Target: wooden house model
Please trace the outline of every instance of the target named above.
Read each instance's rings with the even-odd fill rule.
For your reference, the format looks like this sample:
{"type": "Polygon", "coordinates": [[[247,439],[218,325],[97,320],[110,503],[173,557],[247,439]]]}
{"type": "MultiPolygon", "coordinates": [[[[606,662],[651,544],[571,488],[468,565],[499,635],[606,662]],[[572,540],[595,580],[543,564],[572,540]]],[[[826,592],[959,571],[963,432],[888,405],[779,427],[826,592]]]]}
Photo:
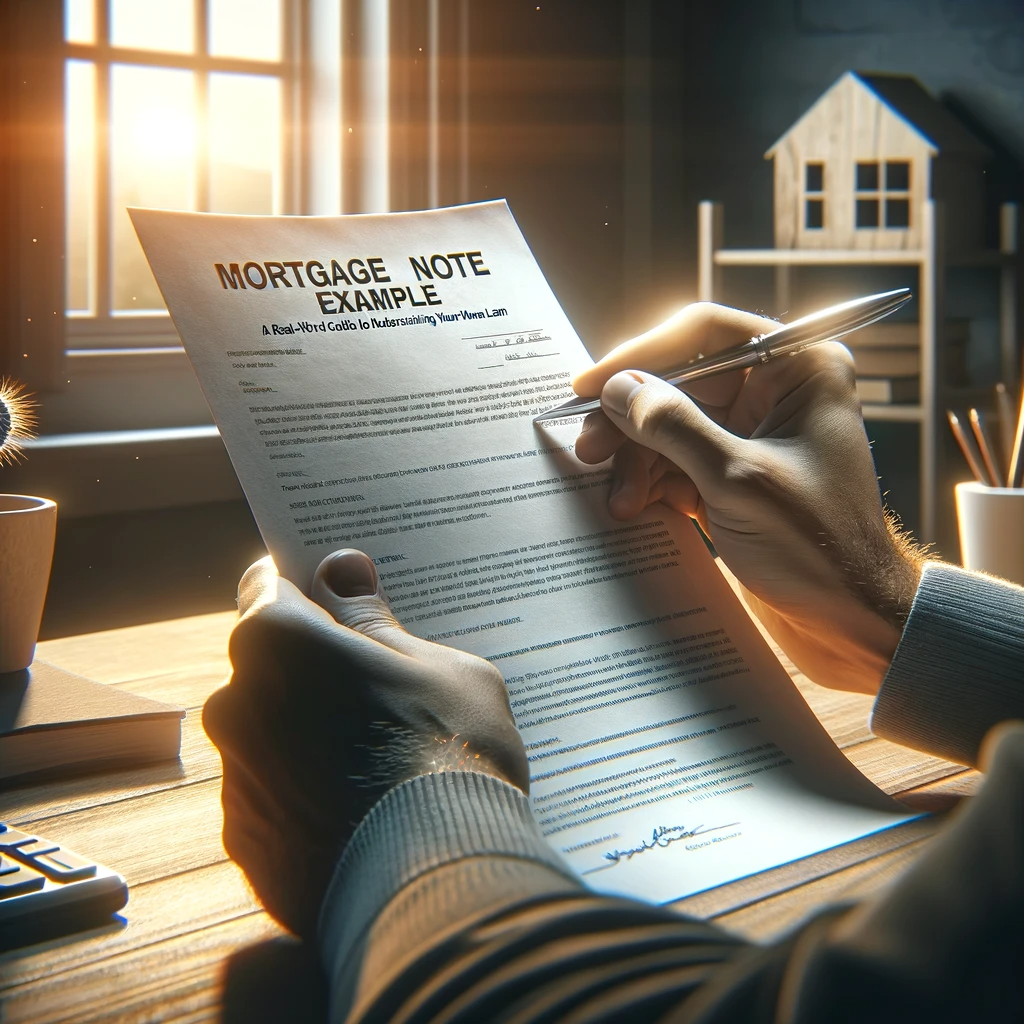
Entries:
{"type": "Polygon", "coordinates": [[[984,242],[984,166],[992,153],[953,115],[942,106],[912,76],[849,71],[842,75],[764,155],[774,161],[775,246],[780,249],[881,250],[920,250],[933,241],[922,236],[926,226],[921,213],[924,201],[932,198],[946,204],[945,237],[948,251],[980,249],[984,242]]]}

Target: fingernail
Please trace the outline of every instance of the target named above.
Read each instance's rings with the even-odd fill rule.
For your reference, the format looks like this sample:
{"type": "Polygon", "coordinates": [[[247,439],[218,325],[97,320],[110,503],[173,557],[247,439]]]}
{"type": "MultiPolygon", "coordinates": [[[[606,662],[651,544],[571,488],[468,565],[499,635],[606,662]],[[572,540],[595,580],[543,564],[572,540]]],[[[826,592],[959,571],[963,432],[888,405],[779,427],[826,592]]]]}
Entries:
{"type": "Polygon", "coordinates": [[[324,581],[338,597],[353,597],[375,595],[378,590],[378,575],[372,560],[362,552],[352,549],[345,549],[331,556],[323,572],[324,581]]]}
{"type": "Polygon", "coordinates": [[[620,416],[625,416],[628,411],[630,401],[634,392],[644,385],[644,381],[636,374],[631,371],[625,371],[617,374],[610,378],[604,386],[601,396],[602,405],[620,416]]]}

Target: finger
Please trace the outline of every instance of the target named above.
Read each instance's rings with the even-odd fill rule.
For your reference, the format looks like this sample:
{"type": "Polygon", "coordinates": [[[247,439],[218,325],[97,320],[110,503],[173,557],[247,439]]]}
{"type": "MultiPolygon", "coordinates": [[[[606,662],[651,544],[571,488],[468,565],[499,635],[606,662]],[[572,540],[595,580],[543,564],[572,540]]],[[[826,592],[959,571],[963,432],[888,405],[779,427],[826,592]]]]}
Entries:
{"type": "Polygon", "coordinates": [[[608,503],[609,512],[615,518],[622,520],[632,519],[652,502],[651,492],[655,481],[653,472],[655,464],[660,458],[657,452],[631,441],[626,441],[615,454],[612,465],[612,472],[608,503]]]}
{"type": "Polygon", "coordinates": [[[688,396],[653,375],[632,371],[615,375],[602,390],[602,408],[611,421],[629,438],[663,455],[690,477],[700,492],[705,493],[725,478],[729,466],[741,456],[745,442],[725,430],[704,414],[688,396]]]}
{"type": "MultiPolygon", "coordinates": [[[[778,323],[751,313],[701,301],[685,307],[650,331],[622,344],[576,377],[573,382],[574,389],[579,396],[596,396],[611,377],[624,370],[638,368],[657,374],[682,366],[701,355],[706,356],[778,327],[778,323]]],[[[688,390],[697,400],[716,406],[729,405],[744,380],[745,371],[736,371],[693,384],[688,390]]]]}
{"type": "Polygon", "coordinates": [[[575,448],[576,456],[580,461],[590,465],[600,464],[612,456],[625,440],[624,436],[602,412],[595,412],[586,417],[580,435],[576,438],[575,448]]]}
{"type": "Polygon", "coordinates": [[[861,417],[855,384],[856,374],[853,358],[849,350],[837,341],[815,346],[788,357],[774,360],[752,369],[742,388],[742,399],[734,404],[724,424],[730,430],[744,437],[791,436],[803,431],[805,418],[809,413],[823,422],[820,414],[824,404],[855,418],[861,417]]]}
{"type": "Polygon", "coordinates": [[[334,617],[337,622],[396,651],[407,654],[420,653],[426,642],[409,635],[394,616],[383,597],[376,568],[369,556],[355,549],[343,549],[331,554],[321,562],[314,575],[310,598],[334,617]]]}
{"type": "Polygon", "coordinates": [[[267,555],[250,566],[242,576],[238,586],[237,601],[239,613],[243,614],[258,602],[270,601],[274,598],[279,580],[276,567],[271,557],[267,555]]]}

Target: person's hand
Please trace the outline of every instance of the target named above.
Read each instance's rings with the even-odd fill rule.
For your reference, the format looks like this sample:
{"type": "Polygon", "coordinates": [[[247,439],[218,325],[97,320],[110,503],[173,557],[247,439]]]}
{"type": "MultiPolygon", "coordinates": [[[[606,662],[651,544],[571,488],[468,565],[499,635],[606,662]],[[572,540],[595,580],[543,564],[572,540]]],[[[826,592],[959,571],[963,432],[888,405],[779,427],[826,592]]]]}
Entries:
{"type": "Polygon", "coordinates": [[[609,510],[618,519],[629,519],[658,500],[694,518],[712,541],[718,554],[743,585],[752,607],[795,664],[816,682],[830,687],[876,693],[894,652],[920,576],[920,555],[884,511],[857,397],[852,356],[841,344],[827,343],[757,367],[695,382],[685,394],[653,376],[777,327],[776,322],[709,302],[689,305],[655,329],[618,347],[575,379],[573,386],[579,396],[601,397],[603,411],[589,415],[576,442],[577,456],[593,465],[614,455],[609,510]]]}
{"type": "Polygon", "coordinates": [[[486,771],[528,792],[529,776],[524,747],[514,724],[501,674],[485,660],[414,637],[401,628],[380,596],[373,562],[361,552],[344,550],[326,558],[316,572],[309,601],[294,585],[279,577],[269,558],[256,563],[243,576],[239,589],[240,618],[230,638],[232,677],[205,703],[204,726],[223,756],[224,847],[243,869],[258,896],[275,919],[299,935],[311,936],[326,887],[343,847],[366,812],[391,787],[418,774],[452,770],[486,771]]]}

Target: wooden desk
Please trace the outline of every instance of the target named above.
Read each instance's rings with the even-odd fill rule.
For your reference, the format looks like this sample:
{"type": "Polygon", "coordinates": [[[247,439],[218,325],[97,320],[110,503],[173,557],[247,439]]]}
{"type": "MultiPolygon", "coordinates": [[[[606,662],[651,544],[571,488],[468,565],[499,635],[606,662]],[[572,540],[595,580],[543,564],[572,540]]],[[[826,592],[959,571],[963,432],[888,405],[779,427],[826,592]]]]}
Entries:
{"type": "MultiPolygon", "coordinates": [[[[131,886],[123,923],[0,956],[0,1018],[3,1022],[110,1021],[303,1021],[323,1016],[322,986],[306,952],[282,932],[256,904],[239,870],[227,858],[221,843],[220,759],[201,727],[201,704],[227,676],[226,642],[235,614],[218,613],[40,643],[37,657],[91,678],[186,707],[180,762],[0,791],[0,820],[33,830],[120,871],[131,886]],[[296,986],[306,1000],[293,1001],[296,986]]],[[[680,902],[680,906],[758,940],[781,933],[826,902],[862,896],[892,879],[911,862],[938,825],[930,819],[904,827],[896,841],[889,833],[779,869],[752,887],[747,882],[680,902]]],[[[977,774],[872,737],[866,727],[869,699],[820,689],[788,666],[806,698],[844,753],[886,792],[909,797],[924,809],[941,809],[950,799],[974,790],[977,774]]]]}

